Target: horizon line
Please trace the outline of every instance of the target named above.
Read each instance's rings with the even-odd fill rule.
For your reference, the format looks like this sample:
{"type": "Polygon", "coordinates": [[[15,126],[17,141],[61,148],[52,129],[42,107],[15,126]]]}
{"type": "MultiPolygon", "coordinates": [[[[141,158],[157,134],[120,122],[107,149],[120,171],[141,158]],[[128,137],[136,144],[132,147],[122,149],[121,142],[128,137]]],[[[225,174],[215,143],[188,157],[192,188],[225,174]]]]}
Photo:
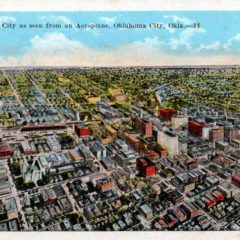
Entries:
{"type": "Polygon", "coordinates": [[[192,68],[201,68],[224,67],[240,67],[240,64],[232,64],[234,65],[226,64],[227,65],[221,64],[212,64],[210,65],[161,65],[163,66],[157,65],[156,66],[150,65],[133,65],[125,66],[127,65],[118,66],[120,65],[112,66],[69,66],[65,65],[53,66],[48,65],[30,66],[0,66],[1,69],[25,69],[50,68],[55,69],[78,68],[187,68],[185,67],[192,68]]]}

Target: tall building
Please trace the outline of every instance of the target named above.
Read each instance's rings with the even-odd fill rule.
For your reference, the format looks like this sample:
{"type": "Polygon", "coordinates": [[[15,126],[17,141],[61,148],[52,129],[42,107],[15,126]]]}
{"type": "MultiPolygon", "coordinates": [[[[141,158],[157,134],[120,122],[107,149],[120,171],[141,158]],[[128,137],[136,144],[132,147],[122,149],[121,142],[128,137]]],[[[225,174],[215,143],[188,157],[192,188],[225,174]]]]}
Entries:
{"type": "Polygon", "coordinates": [[[89,145],[90,149],[97,159],[100,160],[106,157],[106,148],[98,141],[91,141],[89,145]]]}
{"type": "Polygon", "coordinates": [[[147,136],[152,136],[153,130],[153,124],[152,122],[145,119],[144,118],[136,117],[134,120],[134,127],[144,135],[147,136]]]}
{"type": "Polygon", "coordinates": [[[156,173],[156,167],[154,163],[147,157],[141,157],[137,159],[137,168],[141,176],[147,177],[148,176],[155,175],[156,173]]]}
{"type": "Polygon", "coordinates": [[[203,127],[202,130],[202,139],[205,140],[209,140],[209,133],[211,128],[212,127],[207,125],[203,127]]]}
{"type": "Polygon", "coordinates": [[[137,138],[138,137],[132,134],[127,133],[125,134],[126,140],[126,142],[128,142],[132,148],[136,151],[139,151],[140,149],[140,140],[137,138]]]}
{"type": "Polygon", "coordinates": [[[211,128],[209,132],[209,141],[213,142],[220,141],[224,141],[224,128],[221,126],[217,126],[212,128],[211,128]]]}
{"type": "Polygon", "coordinates": [[[179,153],[179,145],[178,136],[172,132],[168,131],[158,131],[158,135],[157,140],[158,144],[159,144],[168,151],[168,155],[173,156],[179,153]]]}
{"type": "Polygon", "coordinates": [[[235,127],[226,127],[224,131],[224,136],[227,141],[231,141],[235,139],[239,139],[240,137],[240,129],[239,129],[235,127]]]}
{"type": "Polygon", "coordinates": [[[175,109],[160,109],[159,111],[160,115],[163,119],[167,121],[171,121],[171,119],[172,117],[177,115],[177,110],[175,109]]]}
{"type": "Polygon", "coordinates": [[[204,128],[206,125],[205,123],[201,123],[193,121],[189,121],[188,124],[188,129],[189,133],[190,133],[196,136],[201,137],[202,137],[203,126],[204,128]]]}
{"type": "Polygon", "coordinates": [[[182,116],[173,116],[171,119],[171,123],[172,127],[176,129],[180,127],[184,126],[188,124],[188,117],[182,116]]]}

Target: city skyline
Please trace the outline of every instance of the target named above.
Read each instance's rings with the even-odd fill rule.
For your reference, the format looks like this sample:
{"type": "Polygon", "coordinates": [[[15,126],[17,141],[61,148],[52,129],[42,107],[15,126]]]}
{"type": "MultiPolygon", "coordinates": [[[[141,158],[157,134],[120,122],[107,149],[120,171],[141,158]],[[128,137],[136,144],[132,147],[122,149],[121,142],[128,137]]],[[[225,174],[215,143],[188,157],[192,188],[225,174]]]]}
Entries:
{"type": "Polygon", "coordinates": [[[0,75],[0,230],[5,231],[180,231],[240,230],[240,164],[239,67],[157,68],[34,68],[2,69],[0,75]]]}

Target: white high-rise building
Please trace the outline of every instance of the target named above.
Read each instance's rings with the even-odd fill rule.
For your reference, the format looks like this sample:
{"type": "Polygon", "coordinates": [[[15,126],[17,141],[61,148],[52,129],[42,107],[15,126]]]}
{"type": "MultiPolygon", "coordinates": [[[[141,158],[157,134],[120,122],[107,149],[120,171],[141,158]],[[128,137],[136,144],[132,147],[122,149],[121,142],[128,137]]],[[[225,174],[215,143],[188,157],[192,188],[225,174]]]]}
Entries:
{"type": "Polygon", "coordinates": [[[173,156],[178,154],[179,152],[179,147],[178,136],[172,132],[168,131],[158,131],[157,141],[161,146],[167,150],[169,156],[173,156]]]}
{"type": "Polygon", "coordinates": [[[188,117],[184,116],[178,116],[174,117],[174,115],[171,119],[171,124],[174,129],[178,129],[178,128],[186,125],[187,127],[188,121],[188,117]]]}

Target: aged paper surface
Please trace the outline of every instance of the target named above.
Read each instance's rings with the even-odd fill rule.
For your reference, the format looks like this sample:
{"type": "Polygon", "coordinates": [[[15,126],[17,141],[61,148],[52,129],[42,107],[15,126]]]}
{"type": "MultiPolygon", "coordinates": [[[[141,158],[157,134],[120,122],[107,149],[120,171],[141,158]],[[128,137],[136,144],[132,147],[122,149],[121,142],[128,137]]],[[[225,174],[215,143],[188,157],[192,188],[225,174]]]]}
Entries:
{"type": "Polygon", "coordinates": [[[240,90],[240,56],[239,1],[147,0],[97,0],[87,1],[25,0],[19,1],[11,0],[7,2],[0,1],[0,194],[0,239],[50,239],[54,238],[119,239],[159,238],[170,239],[214,239],[239,238],[240,222],[240,90]]]}

